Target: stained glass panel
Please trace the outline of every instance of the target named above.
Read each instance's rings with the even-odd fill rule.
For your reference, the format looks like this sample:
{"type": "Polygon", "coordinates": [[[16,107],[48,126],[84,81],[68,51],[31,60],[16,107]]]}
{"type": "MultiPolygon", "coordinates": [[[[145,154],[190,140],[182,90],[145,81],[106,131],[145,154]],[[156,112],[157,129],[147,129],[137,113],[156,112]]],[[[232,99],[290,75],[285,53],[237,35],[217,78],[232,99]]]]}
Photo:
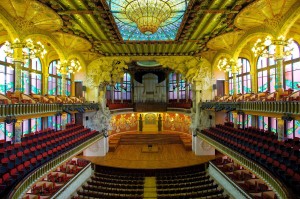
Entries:
{"type": "Polygon", "coordinates": [[[30,84],[29,71],[24,71],[22,70],[21,85],[22,85],[21,87],[21,91],[28,95],[29,93],[30,95],[30,84]]]}
{"type": "Polygon", "coordinates": [[[142,33],[138,28],[135,22],[131,21],[125,14],[125,6],[134,0],[106,0],[107,3],[111,11],[117,25],[122,36],[123,40],[136,41],[157,41],[174,40],[178,31],[189,2],[189,0],[168,0],[164,1],[170,6],[172,11],[170,17],[164,22],[160,26],[157,31],[153,34],[147,35],[142,33]]]}
{"type": "Polygon", "coordinates": [[[22,133],[23,135],[28,134],[30,133],[29,128],[29,120],[27,119],[28,120],[23,120],[22,123],[22,133]]]}

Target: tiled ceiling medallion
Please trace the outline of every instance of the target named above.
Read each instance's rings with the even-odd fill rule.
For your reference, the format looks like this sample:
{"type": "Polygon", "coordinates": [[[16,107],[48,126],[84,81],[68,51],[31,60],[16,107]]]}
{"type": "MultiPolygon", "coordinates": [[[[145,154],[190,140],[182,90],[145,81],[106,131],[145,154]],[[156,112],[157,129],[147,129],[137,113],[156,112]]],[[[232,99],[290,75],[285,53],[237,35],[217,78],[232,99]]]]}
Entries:
{"type": "Polygon", "coordinates": [[[189,0],[108,0],[106,1],[118,27],[124,41],[170,41],[175,40],[177,32],[181,24],[184,14],[188,6],[189,0]]]}

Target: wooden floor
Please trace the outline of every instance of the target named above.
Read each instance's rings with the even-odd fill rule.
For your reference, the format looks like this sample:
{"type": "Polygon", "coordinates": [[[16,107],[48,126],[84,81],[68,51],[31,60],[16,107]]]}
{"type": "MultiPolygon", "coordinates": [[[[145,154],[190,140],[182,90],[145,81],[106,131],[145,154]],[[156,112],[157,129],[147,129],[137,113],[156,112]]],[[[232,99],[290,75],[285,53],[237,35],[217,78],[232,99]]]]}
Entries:
{"type": "Polygon", "coordinates": [[[194,155],[194,152],[185,150],[182,144],[167,144],[163,145],[157,145],[159,151],[153,152],[146,152],[142,149],[146,147],[142,145],[119,145],[115,152],[110,152],[104,157],[91,157],[79,156],[79,157],[90,161],[98,165],[117,167],[124,168],[147,169],[172,168],[182,167],[187,166],[195,165],[207,162],[215,158],[215,156],[198,156],[194,155]]]}

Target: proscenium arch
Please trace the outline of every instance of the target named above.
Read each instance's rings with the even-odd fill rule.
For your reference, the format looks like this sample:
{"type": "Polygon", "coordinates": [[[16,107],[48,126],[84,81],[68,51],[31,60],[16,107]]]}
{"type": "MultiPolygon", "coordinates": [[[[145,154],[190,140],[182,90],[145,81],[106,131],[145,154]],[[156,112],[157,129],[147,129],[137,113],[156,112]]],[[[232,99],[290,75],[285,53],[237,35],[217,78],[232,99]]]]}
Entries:
{"type": "MultiPolygon", "coordinates": [[[[27,34],[25,38],[24,36],[24,40],[29,38],[33,40],[34,41],[38,41],[36,40],[42,39],[49,43],[53,48],[58,55],[58,56],[60,60],[65,60],[66,58],[63,47],[52,37],[44,34],[29,34],[28,36],[27,34]]],[[[43,45],[45,45],[44,43],[43,45]]]]}

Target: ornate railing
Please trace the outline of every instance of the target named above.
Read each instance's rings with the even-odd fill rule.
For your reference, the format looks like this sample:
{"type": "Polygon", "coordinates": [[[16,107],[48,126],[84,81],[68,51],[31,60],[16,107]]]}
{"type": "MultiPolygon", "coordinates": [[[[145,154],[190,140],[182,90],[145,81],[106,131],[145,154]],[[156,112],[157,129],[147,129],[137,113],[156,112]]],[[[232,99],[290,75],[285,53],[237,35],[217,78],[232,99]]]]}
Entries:
{"type": "Polygon", "coordinates": [[[99,108],[99,104],[95,103],[73,104],[42,104],[38,103],[40,104],[5,104],[7,105],[1,104],[0,107],[0,120],[5,120],[7,116],[14,117],[22,116],[26,116],[30,118],[31,115],[42,114],[40,115],[48,114],[52,114],[66,112],[83,112],[91,110],[98,110],[99,108]]]}
{"type": "Polygon", "coordinates": [[[264,181],[265,181],[268,186],[272,188],[272,190],[276,193],[279,198],[286,199],[294,198],[294,196],[291,191],[289,191],[286,187],[286,186],[273,176],[273,174],[268,171],[251,160],[250,160],[240,153],[233,150],[225,146],[211,138],[198,131],[196,135],[207,142],[215,148],[222,153],[227,155],[239,164],[248,169],[253,173],[264,181]]]}
{"type": "Polygon", "coordinates": [[[53,159],[41,166],[31,173],[20,182],[14,189],[11,193],[9,197],[10,198],[15,199],[22,198],[22,197],[28,189],[28,187],[32,186],[37,180],[52,170],[57,167],[62,163],[69,160],[70,159],[74,156],[76,155],[84,149],[90,146],[102,138],[104,138],[103,137],[102,133],[91,138],[83,143],[53,159]]]}
{"type": "Polygon", "coordinates": [[[216,111],[232,111],[234,110],[248,112],[246,111],[253,112],[264,112],[280,114],[285,114],[287,113],[293,115],[300,115],[300,101],[268,101],[264,102],[260,101],[256,101],[254,102],[202,102],[200,103],[200,107],[205,110],[209,109],[213,109],[216,111]]]}

